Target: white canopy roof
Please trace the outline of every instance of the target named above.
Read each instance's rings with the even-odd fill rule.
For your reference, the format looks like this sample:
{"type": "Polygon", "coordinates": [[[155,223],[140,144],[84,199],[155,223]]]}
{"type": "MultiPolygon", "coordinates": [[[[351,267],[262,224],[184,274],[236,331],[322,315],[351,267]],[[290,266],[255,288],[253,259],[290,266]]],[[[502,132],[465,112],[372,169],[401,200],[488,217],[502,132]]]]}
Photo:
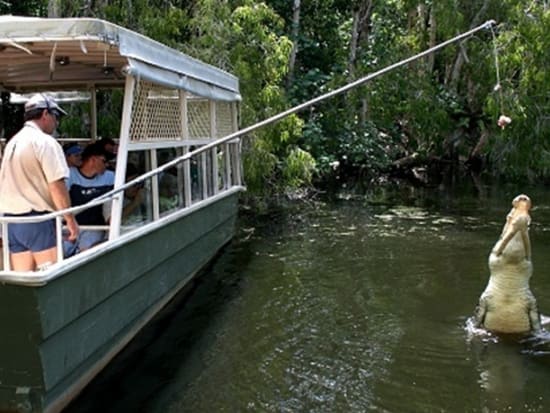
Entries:
{"type": "Polygon", "coordinates": [[[0,89],[15,91],[74,89],[79,86],[123,86],[127,74],[172,88],[183,89],[199,96],[228,101],[240,100],[238,79],[229,73],[199,61],[140,34],[102,20],[86,18],[54,19],[10,16],[0,16],[0,89]]]}

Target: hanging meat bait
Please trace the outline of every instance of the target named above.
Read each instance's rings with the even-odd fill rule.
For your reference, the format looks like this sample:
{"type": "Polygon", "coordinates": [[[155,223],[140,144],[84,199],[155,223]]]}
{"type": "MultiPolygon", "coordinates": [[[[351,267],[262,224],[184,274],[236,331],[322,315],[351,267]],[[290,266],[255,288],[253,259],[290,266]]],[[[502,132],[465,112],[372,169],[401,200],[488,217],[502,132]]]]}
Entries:
{"type": "Polygon", "coordinates": [[[509,117],[505,115],[501,115],[498,120],[497,123],[498,126],[502,129],[503,129],[512,122],[512,119],[509,117]]]}
{"type": "Polygon", "coordinates": [[[498,57],[498,53],[495,34],[491,24],[490,29],[492,34],[493,42],[494,54],[497,83],[493,90],[498,93],[498,97],[500,106],[500,115],[497,121],[497,125],[502,129],[505,129],[512,121],[511,117],[505,115],[503,107],[503,98],[502,89],[500,81],[500,74],[498,57]]]}

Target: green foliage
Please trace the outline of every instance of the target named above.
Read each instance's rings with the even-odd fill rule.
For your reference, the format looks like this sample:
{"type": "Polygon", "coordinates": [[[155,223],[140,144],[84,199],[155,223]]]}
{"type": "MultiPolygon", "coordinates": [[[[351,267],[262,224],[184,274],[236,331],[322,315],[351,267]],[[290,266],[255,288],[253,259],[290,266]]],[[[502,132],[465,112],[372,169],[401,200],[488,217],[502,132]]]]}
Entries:
{"type": "MultiPolygon", "coordinates": [[[[220,8],[217,2],[207,1],[197,3],[202,7],[195,10],[206,15],[195,14],[193,21],[193,32],[199,33],[190,46],[196,51],[201,46],[205,48],[201,54],[203,58],[216,57],[217,66],[227,67],[239,77],[243,97],[242,114],[242,124],[250,125],[274,115],[288,107],[287,99],[282,85],[286,75],[288,59],[292,45],[288,38],[279,34],[283,29],[283,21],[267,4],[245,1],[231,11],[227,2],[220,8]],[[206,17],[214,10],[218,19],[225,19],[225,25],[208,23],[206,17]],[[212,32],[223,33],[223,37],[216,37],[217,42],[212,42],[212,32]],[[220,57],[228,60],[220,63],[220,57]],[[205,30],[212,26],[213,31],[205,30]],[[204,22],[207,27],[199,26],[204,22]]],[[[245,171],[248,185],[252,191],[267,193],[289,186],[308,182],[315,165],[304,151],[294,147],[301,134],[303,121],[298,116],[289,116],[281,121],[256,132],[251,138],[254,142],[248,146],[248,152],[245,159],[245,171]],[[301,160],[303,165],[298,167],[301,160]]]]}
{"type": "Polygon", "coordinates": [[[195,57],[225,70],[232,70],[232,66],[229,54],[229,46],[231,39],[231,7],[227,1],[211,0],[200,0],[194,5],[188,27],[191,37],[187,43],[182,45],[183,51],[195,57]]]}
{"type": "Polygon", "coordinates": [[[283,174],[286,185],[295,188],[311,184],[313,176],[316,166],[316,162],[310,153],[298,147],[291,147],[286,158],[284,163],[283,174]]]}
{"type": "Polygon", "coordinates": [[[43,16],[47,14],[48,0],[27,0],[23,1],[19,0],[0,0],[0,14],[7,14],[29,16],[43,16]]]}
{"type": "Polygon", "coordinates": [[[90,106],[89,102],[78,102],[80,103],[64,104],[63,107],[67,112],[69,116],[62,117],[58,129],[61,136],[72,138],[88,139],[90,136],[90,120],[89,116],[90,110],[90,106]]]}
{"type": "Polygon", "coordinates": [[[245,181],[250,192],[257,194],[268,194],[271,188],[278,187],[277,182],[277,174],[279,159],[271,151],[269,147],[266,147],[266,140],[254,139],[245,146],[246,149],[243,154],[243,161],[245,173],[245,181]]]}
{"type": "Polygon", "coordinates": [[[122,117],[123,101],[123,94],[121,90],[99,90],[97,96],[98,105],[99,107],[97,125],[97,133],[99,137],[116,138],[120,133],[120,126],[122,117]]]}
{"type": "MultiPolygon", "coordinates": [[[[287,0],[105,0],[98,2],[83,0],[61,0],[62,16],[92,16],[106,19],[142,33],[239,76],[242,97],[240,126],[248,126],[356,79],[400,61],[468,30],[489,19],[499,22],[495,34],[499,60],[500,90],[494,90],[497,79],[491,30],[481,31],[467,40],[449,46],[430,56],[389,72],[356,89],[254,132],[246,141],[245,174],[249,188],[262,194],[282,190],[288,186],[309,185],[312,180],[337,174],[353,178],[381,174],[398,158],[412,154],[443,158],[456,154],[467,157],[484,133],[489,136],[490,145],[483,150],[493,174],[517,177],[550,178],[550,100],[548,96],[550,73],[546,68],[550,58],[550,11],[547,2],[508,0],[392,0],[372,3],[373,8],[362,24],[355,49],[351,50],[355,15],[367,5],[367,0],[323,0],[301,1],[299,26],[293,26],[293,1],[287,0]],[[295,27],[297,52],[294,72],[289,76],[289,59],[295,27]],[[503,130],[495,124],[501,113],[511,117],[513,123],[503,130]]],[[[47,12],[48,0],[0,0],[0,13],[44,16],[47,12]]],[[[119,96],[102,100],[105,107],[99,117],[99,134],[111,137],[118,129],[119,96]]],[[[61,125],[67,134],[82,134],[83,124],[66,122],[61,125]]]]}
{"type": "MultiPolygon", "coordinates": [[[[245,125],[250,125],[274,115],[287,108],[287,100],[282,84],[286,75],[288,59],[292,45],[288,38],[277,34],[283,30],[283,22],[277,14],[264,3],[255,3],[248,1],[234,9],[231,15],[231,30],[228,47],[230,60],[233,71],[240,79],[241,89],[244,99],[242,109],[242,120],[245,125]]],[[[246,165],[247,182],[251,188],[258,188],[264,193],[289,185],[308,182],[315,163],[301,150],[288,148],[295,146],[301,135],[303,122],[298,116],[292,115],[273,125],[258,131],[251,138],[256,142],[249,147],[254,152],[248,156],[246,165]],[[285,179],[278,185],[273,185],[277,178],[285,179]],[[296,165],[302,160],[304,165],[300,168],[296,165]],[[276,162],[269,162],[269,159],[276,159],[276,162]]]]}
{"type": "MultiPolygon", "coordinates": [[[[122,106],[123,94],[121,90],[107,90],[97,90],[98,113],[97,114],[97,135],[100,137],[106,137],[115,138],[119,136],[122,113],[122,106]]],[[[73,138],[87,139],[91,136],[90,119],[90,102],[76,102],[69,104],[63,104],[64,109],[68,112],[68,116],[62,118],[58,130],[61,135],[73,138]]]]}
{"type": "Polygon", "coordinates": [[[546,179],[550,178],[550,120],[550,101],[548,93],[550,82],[550,75],[545,68],[550,60],[550,51],[547,46],[550,42],[550,10],[537,2],[533,2],[528,9],[512,2],[507,2],[510,7],[511,13],[509,22],[500,26],[497,46],[499,51],[501,76],[501,93],[494,93],[487,98],[486,109],[495,119],[502,113],[512,118],[512,123],[507,128],[496,133],[491,142],[490,158],[494,166],[495,172],[514,177],[541,178],[546,179]]]}

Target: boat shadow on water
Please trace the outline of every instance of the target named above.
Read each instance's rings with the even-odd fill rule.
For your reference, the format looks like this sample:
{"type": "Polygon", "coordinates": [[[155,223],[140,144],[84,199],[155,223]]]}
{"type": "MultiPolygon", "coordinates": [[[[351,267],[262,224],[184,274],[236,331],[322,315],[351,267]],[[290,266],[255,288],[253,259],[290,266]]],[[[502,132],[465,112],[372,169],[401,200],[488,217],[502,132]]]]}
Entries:
{"type": "Polygon", "coordinates": [[[238,239],[234,240],[223,249],[214,260],[149,323],[110,364],[109,368],[101,372],[68,407],[63,413],[74,413],[119,412],[123,411],[140,412],[166,411],[164,406],[188,384],[188,379],[202,369],[201,352],[200,348],[207,347],[209,342],[215,339],[209,330],[223,318],[224,310],[239,294],[241,280],[235,268],[246,264],[246,259],[251,256],[247,250],[249,244],[243,240],[243,235],[239,234],[238,239]],[[185,365],[185,375],[181,370],[185,365]]]}

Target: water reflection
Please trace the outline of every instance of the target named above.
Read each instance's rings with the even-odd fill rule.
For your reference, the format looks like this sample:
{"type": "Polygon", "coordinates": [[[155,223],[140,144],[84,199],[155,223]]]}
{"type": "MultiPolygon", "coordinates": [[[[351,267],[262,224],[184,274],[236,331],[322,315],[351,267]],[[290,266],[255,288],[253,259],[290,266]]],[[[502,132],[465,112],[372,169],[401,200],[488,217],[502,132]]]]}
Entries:
{"type": "MultiPolygon", "coordinates": [[[[536,340],[503,341],[469,337],[464,328],[488,279],[487,256],[500,230],[511,199],[517,192],[516,188],[491,192],[482,200],[474,194],[410,193],[388,202],[373,202],[371,198],[355,197],[309,208],[301,206],[258,221],[241,221],[245,229],[208,272],[189,301],[153,332],[136,356],[129,355],[96,381],[68,412],[230,412],[425,412],[548,411],[550,407],[547,391],[550,374],[547,336],[536,340]]],[[[532,230],[534,273],[531,286],[542,312],[550,312],[550,280],[546,275],[550,267],[550,234],[546,229],[550,220],[550,199],[526,190],[534,201],[532,230]]]]}
{"type": "Polygon", "coordinates": [[[479,377],[478,381],[481,392],[481,403],[482,411],[494,412],[521,411],[532,412],[547,411],[548,402],[543,394],[534,397],[530,390],[533,381],[540,374],[547,376],[546,366],[550,361],[550,333],[545,331],[529,336],[497,336],[484,330],[474,328],[472,323],[467,323],[469,350],[475,355],[479,377]]]}
{"type": "Polygon", "coordinates": [[[526,407],[528,402],[525,392],[528,376],[525,364],[529,361],[521,353],[519,344],[514,341],[509,342],[487,343],[476,340],[472,343],[472,350],[476,354],[479,373],[479,384],[482,390],[481,404],[487,411],[520,411],[526,407]]]}

